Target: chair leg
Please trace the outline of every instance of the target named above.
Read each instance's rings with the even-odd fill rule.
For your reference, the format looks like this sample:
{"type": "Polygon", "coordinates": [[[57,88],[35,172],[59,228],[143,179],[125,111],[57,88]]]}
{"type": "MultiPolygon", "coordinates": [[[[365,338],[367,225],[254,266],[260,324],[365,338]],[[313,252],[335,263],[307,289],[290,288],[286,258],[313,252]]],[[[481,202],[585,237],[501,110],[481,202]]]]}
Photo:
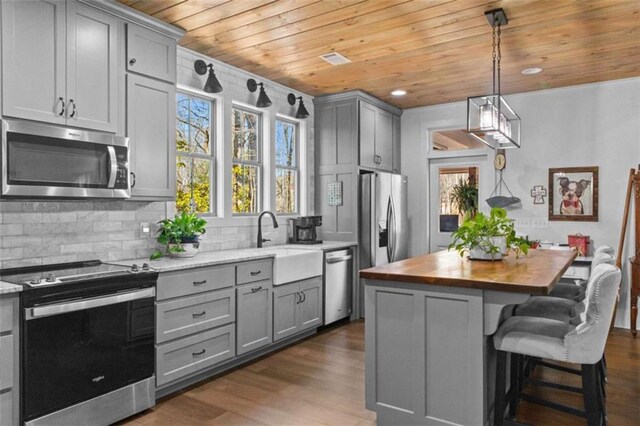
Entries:
{"type": "Polygon", "coordinates": [[[494,426],[503,426],[505,408],[506,378],[506,359],[507,353],[503,351],[496,351],[497,358],[496,365],[496,380],[495,387],[494,410],[494,426]]]}
{"type": "Polygon", "coordinates": [[[606,373],[604,369],[605,368],[602,361],[600,361],[597,365],[598,380],[600,385],[600,388],[602,395],[603,398],[606,399],[606,379],[605,375],[606,373]]]}
{"type": "Polygon", "coordinates": [[[598,377],[598,373],[596,368],[596,364],[582,364],[582,374],[583,396],[585,412],[588,426],[600,426],[602,418],[601,403],[598,396],[599,392],[598,389],[600,385],[598,377]]]}
{"type": "Polygon", "coordinates": [[[522,356],[518,354],[511,353],[510,383],[508,403],[509,405],[509,418],[511,419],[515,418],[516,414],[516,409],[518,401],[518,394],[521,389],[521,383],[523,379],[521,376],[521,370],[522,356]]]}

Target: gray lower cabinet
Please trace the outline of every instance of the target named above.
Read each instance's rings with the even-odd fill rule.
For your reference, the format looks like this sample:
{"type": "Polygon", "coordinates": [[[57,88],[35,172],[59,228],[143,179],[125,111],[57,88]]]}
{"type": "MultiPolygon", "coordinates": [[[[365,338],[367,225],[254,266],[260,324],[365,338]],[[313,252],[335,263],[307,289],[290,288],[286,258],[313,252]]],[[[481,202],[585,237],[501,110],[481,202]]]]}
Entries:
{"type": "Polygon", "coordinates": [[[156,366],[157,374],[156,379],[158,387],[224,361],[235,356],[235,328],[233,323],[225,326],[203,332],[198,334],[157,346],[156,351],[156,366]]]}
{"type": "Polygon", "coordinates": [[[272,286],[272,282],[269,280],[239,286],[236,288],[237,294],[237,319],[236,323],[237,331],[237,354],[240,355],[268,345],[273,342],[272,325],[273,321],[271,300],[272,286]]]}
{"type": "Polygon", "coordinates": [[[308,329],[320,326],[323,322],[322,299],[322,277],[315,277],[310,279],[300,281],[275,287],[273,293],[273,311],[274,325],[273,336],[275,342],[308,329]]]}
{"type": "Polygon", "coordinates": [[[18,388],[19,380],[18,374],[19,368],[19,329],[18,306],[18,294],[13,294],[8,296],[0,296],[0,425],[7,425],[18,424],[19,407],[18,403],[19,392],[18,388]]]}

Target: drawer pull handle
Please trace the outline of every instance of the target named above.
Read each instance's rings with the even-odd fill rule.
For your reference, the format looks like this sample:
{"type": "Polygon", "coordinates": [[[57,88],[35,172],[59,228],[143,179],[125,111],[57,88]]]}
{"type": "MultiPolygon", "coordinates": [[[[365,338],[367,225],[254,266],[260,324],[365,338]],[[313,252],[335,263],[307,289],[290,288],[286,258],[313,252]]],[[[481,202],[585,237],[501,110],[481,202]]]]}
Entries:
{"type": "Polygon", "coordinates": [[[306,293],[305,295],[304,291],[301,292],[302,300],[301,299],[300,303],[304,303],[306,300],[306,293]]]}
{"type": "Polygon", "coordinates": [[[252,287],[251,292],[254,293],[262,289],[262,286],[258,286],[260,287],[253,288],[252,287]]]}
{"type": "Polygon", "coordinates": [[[262,271],[260,270],[258,271],[256,271],[250,272],[251,276],[255,276],[260,275],[262,271]]]}
{"type": "Polygon", "coordinates": [[[206,313],[206,311],[201,311],[203,312],[197,313],[192,314],[193,318],[199,318],[205,315],[206,313]]]}
{"type": "Polygon", "coordinates": [[[203,285],[207,283],[207,280],[204,280],[200,281],[194,281],[193,284],[194,286],[198,286],[203,285]]]}
{"type": "Polygon", "coordinates": [[[206,352],[206,349],[202,349],[202,350],[198,352],[194,352],[193,351],[192,356],[195,357],[202,355],[206,352]]]}

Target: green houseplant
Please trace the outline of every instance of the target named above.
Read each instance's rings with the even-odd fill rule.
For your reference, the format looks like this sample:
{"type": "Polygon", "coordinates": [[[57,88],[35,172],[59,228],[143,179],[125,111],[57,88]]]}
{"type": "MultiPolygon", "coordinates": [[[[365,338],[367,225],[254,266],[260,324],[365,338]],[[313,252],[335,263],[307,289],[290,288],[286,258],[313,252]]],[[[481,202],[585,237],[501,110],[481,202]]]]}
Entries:
{"type": "Polygon", "coordinates": [[[468,252],[470,259],[493,260],[500,260],[509,250],[513,250],[517,257],[522,253],[527,254],[530,244],[523,238],[516,236],[513,220],[509,219],[506,212],[503,208],[492,208],[490,214],[486,215],[480,212],[472,217],[468,216],[456,232],[452,233],[452,241],[448,249],[455,249],[462,257],[468,252]]]}
{"type": "Polygon", "coordinates": [[[183,212],[177,215],[172,219],[165,219],[157,223],[161,226],[158,232],[157,241],[165,247],[165,253],[159,250],[157,250],[150,256],[151,260],[159,258],[166,254],[177,257],[191,257],[195,255],[199,248],[199,235],[206,233],[206,220],[202,219],[195,213],[189,213],[183,212]]]}
{"type": "Polygon", "coordinates": [[[466,217],[474,217],[478,210],[478,191],[477,184],[470,179],[465,180],[461,179],[454,187],[450,196],[450,200],[457,205],[460,212],[466,217]]]}

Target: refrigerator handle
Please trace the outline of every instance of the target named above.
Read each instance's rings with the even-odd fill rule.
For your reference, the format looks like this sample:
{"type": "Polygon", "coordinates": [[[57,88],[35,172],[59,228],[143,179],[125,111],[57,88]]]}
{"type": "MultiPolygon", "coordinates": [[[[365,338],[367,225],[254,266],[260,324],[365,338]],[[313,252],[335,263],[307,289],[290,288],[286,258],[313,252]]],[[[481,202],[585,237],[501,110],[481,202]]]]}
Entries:
{"type": "Polygon", "coordinates": [[[395,204],[393,196],[391,196],[390,199],[391,217],[391,221],[388,226],[392,231],[389,236],[389,240],[392,244],[391,249],[391,257],[390,262],[394,262],[396,259],[397,237],[397,228],[396,224],[397,218],[395,204]]]}
{"type": "Polygon", "coordinates": [[[389,196],[387,208],[386,220],[387,240],[386,250],[387,254],[388,262],[392,262],[392,249],[391,245],[392,237],[391,233],[392,213],[392,200],[391,196],[389,196]]]}

